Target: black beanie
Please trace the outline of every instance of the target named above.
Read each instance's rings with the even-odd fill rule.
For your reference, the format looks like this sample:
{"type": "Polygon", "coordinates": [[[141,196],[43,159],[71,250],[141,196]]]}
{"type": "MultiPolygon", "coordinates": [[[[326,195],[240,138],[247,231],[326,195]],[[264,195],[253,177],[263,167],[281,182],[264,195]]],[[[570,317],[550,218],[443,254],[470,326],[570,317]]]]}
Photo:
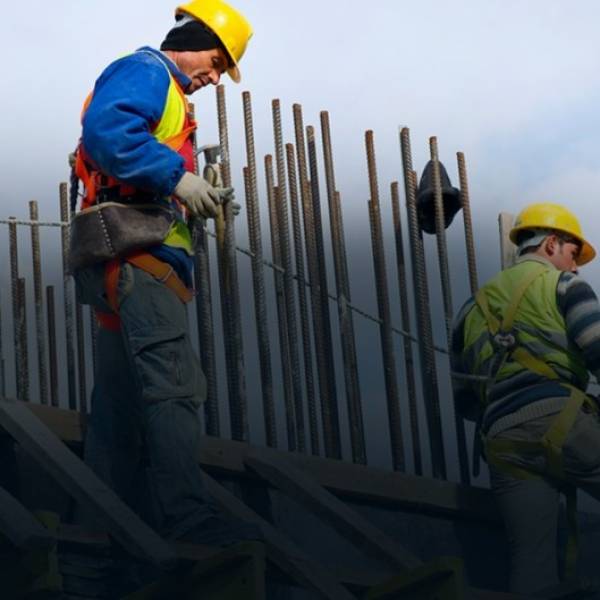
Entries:
{"type": "MultiPolygon", "coordinates": [[[[209,29],[201,22],[195,19],[188,17],[185,23],[175,25],[168,33],[165,39],[160,46],[160,50],[189,51],[193,51],[210,50],[216,48],[223,48],[223,45],[217,35],[209,29]]],[[[181,20],[182,15],[178,15],[178,20],[181,20]]]]}

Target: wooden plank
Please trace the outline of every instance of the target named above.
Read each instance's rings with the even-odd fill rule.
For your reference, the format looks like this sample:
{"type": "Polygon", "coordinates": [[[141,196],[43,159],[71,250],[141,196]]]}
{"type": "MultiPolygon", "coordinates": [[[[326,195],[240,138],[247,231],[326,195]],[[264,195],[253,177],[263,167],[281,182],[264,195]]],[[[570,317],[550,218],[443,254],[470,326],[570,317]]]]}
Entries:
{"type": "Polygon", "coordinates": [[[442,557],[425,564],[414,570],[398,575],[387,581],[373,587],[365,596],[366,600],[412,600],[418,598],[422,600],[465,600],[465,590],[464,569],[462,560],[454,557],[442,557]]]}
{"type": "Polygon", "coordinates": [[[500,244],[501,266],[502,269],[508,268],[514,264],[516,256],[516,246],[509,240],[509,234],[514,222],[514,215],[504,212],[500,213],[498,218],[499,224],[500,244]]]}
{"type": "Polygon", "coordinates": [[[303,506],[328,523],[341,535],[350,541],[358,548],[400,569],[413,569],[422,565],[422,561],[376,527],[358,513],[314,481],[309,475],[293,466],[291,462],[280,457],[266,457],[258,451],[254,451],[246,457],[245,463],[262,477],[291,498],[299,501],[303,506]]]}
{"type": "Polygon", "coordinates": [[[168,568],[174,565],[176,558],[169,545],[150,528],[107,486],[36,417],[24,403],[9,399],[0,399],[0,424],[42,468],[48,472],[60,486],[79,502],[89,506],[105,524],[108,530],[129,552],[162,568],[168,568]]]}
{"type": "Polygon", "coordinates": [[[323,597],[333,600],[357,600],[354,596],[338,582],[333,579],[326,570],[316,563],[299,547],[295,543],[284,536],[272,525],[249,508],[240,500],[208,475],[203,474],[203,479],[208,491],[223,509],[237,518],[250,522],[259,527],[266,545],[268,553],[268,558],[300,584],[313,590],[323,597]]]}
{"type": "Polygon", "coordinates": [[[181,600],[237,600],[242,598],[246,600],[265,600],[265,549],[263,544],[256,542],[245,542],[224,549],[220,548],[197,562],[189,569],[170,574],[134,593],[127,595],[124,600],[160,600],[164,598],[177,598],[181,600]]]}
{"type": "MultiPolygon", "coordinates": [[[[321,485],[339,497],[396,509],[403,508],[431,514],[486,522],[501,526],[502,520],[490,489],[469,486],[420,476],[414,476],[388,470],[330,459],[282,452],[271,448],[259,448],[261,455],[266,457],[284,455],[298,468],[308,473],[321,485]]],[[[229,475],[248,476],[244,461],[250,449],[249,444],[208,437],[202,439],[199,461],[204,468],[229,475]]]]}
{"type": "Polygon", "coordinates": [[[4,535],[12,545],[24,552],[36,550],[48,551],[55,545],[56,541],[53,535],[23,505],[3,488],[0,486],[0,533],[4,535]]]}
{"type": "MultiPolygon", "coordinates": [[[[289,458],[295,466],[307,472],[321,485],[339,497],[396,509],[403,508],[427,514],[486,522],[499,527],[503,523],[491,491],[485,488],[470,486],[419,476],[413,476],[387,470],[318,457],[290,454],[289,458]]],[[[202,439],[198,460],[202,467],[208,471],[237,477],[254,478],[246,469],[244,461],[250,447],[246,443],[220,439],[212,436],[207,436],[202,439]]],[[[27,408],[35,412],[53,432],[66,442],[77,443],[82,441],[81,422],[78,412],[26,404],[27,408]]],[[[268,448],[260,448],[264,456],[289,455],[284,452],[268,448]]]]}

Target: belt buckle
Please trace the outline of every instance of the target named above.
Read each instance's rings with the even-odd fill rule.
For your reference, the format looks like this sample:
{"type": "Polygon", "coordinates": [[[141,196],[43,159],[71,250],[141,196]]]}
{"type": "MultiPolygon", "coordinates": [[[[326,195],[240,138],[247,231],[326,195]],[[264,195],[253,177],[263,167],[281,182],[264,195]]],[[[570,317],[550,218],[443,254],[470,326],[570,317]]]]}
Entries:
{"type": "Polygon", "coordinates": [[[169,267],[165,275],[159,278],[158,281],[162,283],[166,283],[166,281],[170,278],[173,273],[174,275],[174,269],[172,265],[169,265],[169,267]]]}

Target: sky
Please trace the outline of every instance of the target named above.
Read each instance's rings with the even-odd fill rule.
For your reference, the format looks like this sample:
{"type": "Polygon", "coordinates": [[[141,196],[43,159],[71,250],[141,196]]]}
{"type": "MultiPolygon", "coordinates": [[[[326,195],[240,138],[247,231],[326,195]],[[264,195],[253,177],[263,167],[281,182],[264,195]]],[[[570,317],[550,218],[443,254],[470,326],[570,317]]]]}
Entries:
{"type": "MultiPolygon", "coordinates": [[[[242,83],[238,85],[224,78],[228,102],[232,167],[239,198],[244,154],[241,91],[252,92],[258,158],[273,151],[271,99],[281,99],[285,141],[293,141],[292,103],[303,105],[305,123],[319,128],[319,111],[329,110],[337,181],[342,199],[349,256],[357,303],[375,311],[375,296],[362,290],[363,268],[372,268],[367,207],[369,193],[364,138],[365,130],[374,130],[385,229],[391,253],[390,182],[401,177],[398,127],[410,127],[415,165],[420,171],[428,159],[428,136],[438,136],[441,158],[456,184],[456,151],[466,153],[480,277],[484,280],[499,268],[498,211],[516,213],[528,202],[539,201],[563,203],[577,214],[591,243],[599,246],[600,155],[597,150],[600,56],[600,39],[597,34],[600,5],[593,0],[456,0],[452,2],[429,0],[316,1],[237,0],[235,5],[249,18],[255,34],[241,63],[242,83]]],[[[1,119],[0,184],[2,199],[0,218],[28,216],[27,201],[37,199],[42,219],[56,220],[58,213],[58,183],[68,178],[67,156],[77,144],[81,104],[103,68],[115,58],[146,44],[158,47],[173,22],[174,3],[155,0],[57,0],[53,2],[32,0],[25,10],[13,3],[5,7],[0,29],[5,55],[13,57],[4,69],[1,119]]],[[[457,308],[468,296],[460,218],[447,232],[455,286],[454,304],[457,308]]],[[[214,90],[205,88],[192,96],[200,123],[199,144],[218,142],[214,90]]],[[[594,286],[600,284],[600,260],[582,271],[594,286]]],[[[438,291],[433,290],[432,304],[440,332],[441,310],[438,291]]],[[[427,240],[432,273],[436,273],[435,247],[427,240]]],[[[58,255],[45,255],[44,261],[58,260],[58,255]]]]}

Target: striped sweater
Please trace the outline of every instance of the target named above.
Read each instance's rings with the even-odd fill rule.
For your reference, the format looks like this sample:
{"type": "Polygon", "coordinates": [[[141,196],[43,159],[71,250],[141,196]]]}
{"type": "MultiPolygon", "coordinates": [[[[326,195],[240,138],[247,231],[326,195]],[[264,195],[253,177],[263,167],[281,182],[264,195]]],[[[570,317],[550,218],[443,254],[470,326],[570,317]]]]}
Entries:
{"type": "MultiPolygon", "coordinates": [[[[493,386],[490,396],[491,401],[482,418],[482,431],[490,436],[529,420],[559,411],[563,407],[569,392],[556,381],[552,381],[532,372],[528,371],[505,380],[493,386]]],[[[556,303],[566,323],[566,335],[569,343],[573,345],[574,351],[580,351],[587,369],[600,380],[600,304],[591,286],[575,273],[563,272],[559,278],[556,291],[556,303]]],[[[467,374],[472,372],[470,366],[463,361],[464,332],[465,318],[476,303],[472,297],[464,305],[454,321],[450,359],[452,372],[467,374]]],[[[453,376],[453,389],[456,408],[466,418],[474,420],[478,418],[477,411],[480,405],[473,388],[468,380],[453,376]]],[[[553,266],[539,255],[527,254],[516,261],[533,260],[553,266]]]]}

